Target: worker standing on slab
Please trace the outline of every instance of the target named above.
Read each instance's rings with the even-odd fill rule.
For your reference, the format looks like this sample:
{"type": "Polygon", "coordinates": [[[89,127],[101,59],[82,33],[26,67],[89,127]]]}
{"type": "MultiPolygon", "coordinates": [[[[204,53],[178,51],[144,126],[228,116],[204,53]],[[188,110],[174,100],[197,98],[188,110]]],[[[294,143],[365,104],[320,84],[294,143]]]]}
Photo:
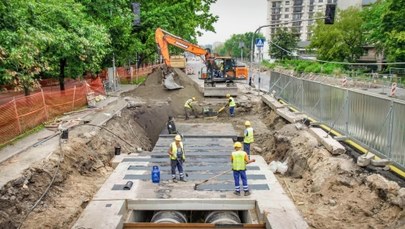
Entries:
{"type": "Polygon", "coordinates": [[[250,121],[246,121],[245,124],[244,137],[244,142],[243,146],[244,150],[248,155],[248,156],[250,160],[250,144],[254,142],[254,138],[253,129],[251,126],[251,125],[250,121]]]}
{"type": "Polygon", "coordinates": [[[180,141],[182,140],[180,135],[176,135],[174,139],[175,141],[171,143],[168,152],[170,158],[171,164],[171,169],[172,179],[174,183],[177,183],[176,174],[176,168],[178,169],[179,173],[180,181],[186,182],[185,178],[184,180],[183,164],[185,161],[185,153],[183,145],[184,144],[180,141]]]}
{"type": "Polygon", "coordinates": [[[244,195],[249,197],[250,193],[247,180],[246,171],[246,164],[248,164],[252,162],[255,162],[255,159],[250,160],[246,152],[241,150],[243,145],[239,142],[235,142],[234,147],[235,151],[233,152],[232,153],[231,158],[233,174],[235,186],[235,190],[234,193],[235,195],[240,196],[240,180],[241,178],[243,187],[244,195]]]}
{"type": "Polygon", "coordinates": [[[189,118],[189,112],[191,111],[196,118],[198,117],[193,107],[193,104],[191,104],[197,100],[195,99],[197,98],[193,97],[192,98],[187,100],[184,106],[185,114],[185,119],[188,120],[189,118]]]}
{"type": "Polygon", "coordinates": [[[226,97],[228,98],[228,102],[226,106],[229,106],[229,112],[231,117],[234,117],[235,108],[236,104],[234,98],[229,95],[231,94],[227,94],[226,97]]]}
{"type": "Polygon", "coordinates": [[[176,126],[175,125],[174,118],[171,116],[169,116],[167,124],[166,124],[168,131],[169,134],[177,134],[176,126]]]}

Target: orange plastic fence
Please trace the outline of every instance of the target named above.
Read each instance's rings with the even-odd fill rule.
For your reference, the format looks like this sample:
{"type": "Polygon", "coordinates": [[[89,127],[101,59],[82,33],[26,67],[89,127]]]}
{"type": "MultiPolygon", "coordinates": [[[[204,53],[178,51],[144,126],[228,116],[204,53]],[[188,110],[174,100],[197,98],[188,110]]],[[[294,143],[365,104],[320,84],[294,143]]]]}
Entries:
{"type": "MultiPolygon", "coordinates": [[[[10,93],[8,95],[0,96],[0,144],[7,142],[28,130],[44,122],[64,113],[81,107],[87,104],[87,100],[86,93],[93,91],[96,95],[101,94],[105,95],[105,90],[102,82],[107,76],[107,70],[104,70],[96,79],[90,78],[83,82],[69,80],[65,81],[65,90],[60,92],[57,80],[48,80],[43,82],[44,86],[40,91],[35,92],[28,96],[24,96],[20,94],[10,93]]],[[[141,68],[129,68],[132,70],[122,67],[117,68],[117,76],[122,80],[126,80],[131,81],[140,77],[145,77],[155,69],[161,65],[146,65],[141,68]]]]}
{"type": "Polygon", "coordinates": [[[95,94],[105,94],[101,81],[99,78],[95,80],[91,80],[87,83],[85,82],[63,91],[51,91],[41,90],[40,92],[34,93],[28,96],[20,97],[14,99],[0,106],[0,143],[4,143],[12,139],[22,133],[48,120],[66,112],[79,108],[87,104],[87,99],[86,94],[91,91],[95,92],[95,94]]]}

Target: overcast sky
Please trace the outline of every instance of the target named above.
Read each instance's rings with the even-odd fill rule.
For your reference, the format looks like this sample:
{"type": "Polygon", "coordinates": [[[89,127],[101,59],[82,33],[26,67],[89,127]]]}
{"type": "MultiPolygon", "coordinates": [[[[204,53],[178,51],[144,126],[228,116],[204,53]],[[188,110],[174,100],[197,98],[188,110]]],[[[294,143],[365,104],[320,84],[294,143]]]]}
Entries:
{"type": "Polygon", "coordinates": [[[222,42],[230,38],[232,34],[239,34],[247,32],[253,32],[260,26],[266,24],[267,10],[266,12],[267,4],[267,0],[219,0],[211,6],[211,12],[219,17],[218,21],[214,25],[216,33],[203,31],[204,35],[198,38],[198,43],[201,45],[211,44],[217,41],[222,42]]]}

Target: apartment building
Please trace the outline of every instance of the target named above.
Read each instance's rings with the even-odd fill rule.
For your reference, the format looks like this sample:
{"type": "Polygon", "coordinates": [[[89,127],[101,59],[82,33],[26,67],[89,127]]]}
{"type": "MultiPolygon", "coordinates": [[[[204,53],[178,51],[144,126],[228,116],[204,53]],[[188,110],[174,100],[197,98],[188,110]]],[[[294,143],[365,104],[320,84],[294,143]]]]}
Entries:
{"type": "Polygon", "coordinates": [[[293,33],[302,41],[306,41],[310,40],[311,34],[310,26],[315,22],[313,20],[305,21],[312,18],[316,18],[318,13],[323,16],[325,12],[326,4],[330,3],[337,4],[337,9],[346,9],[351,6],[361,7],[363,4],[375,1],[376,0],[268,0],[267,20],[269,24],[276,24],[275,26],[269,28],[267,34],[268,34],[267,38],[271,38],[276,31],[278,27],[285,27],[290,28],[293,33]],[[299,21],[300,22],[292,22],[294,21],[299,21]]]}

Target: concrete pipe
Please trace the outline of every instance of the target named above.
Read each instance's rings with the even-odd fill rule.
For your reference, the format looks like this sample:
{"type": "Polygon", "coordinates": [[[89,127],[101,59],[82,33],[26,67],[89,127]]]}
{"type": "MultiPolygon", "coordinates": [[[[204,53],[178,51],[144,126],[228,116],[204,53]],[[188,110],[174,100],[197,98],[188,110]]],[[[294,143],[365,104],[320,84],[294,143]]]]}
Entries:
{"type": "Polygon", "coordinates": [[[205,218],[205,223],[218,224],[239,224],[242,222],[241,221],[238,215],[235,211],[211,211],[213,212],[209,212],[205,218]]]}
{"type": "Polygon", "coordinates": [[[156,211],[151,220],[151,222],[156,223],[187,223],[187,219],[184,213],[183,213],[179,211],[156,211]]]}

